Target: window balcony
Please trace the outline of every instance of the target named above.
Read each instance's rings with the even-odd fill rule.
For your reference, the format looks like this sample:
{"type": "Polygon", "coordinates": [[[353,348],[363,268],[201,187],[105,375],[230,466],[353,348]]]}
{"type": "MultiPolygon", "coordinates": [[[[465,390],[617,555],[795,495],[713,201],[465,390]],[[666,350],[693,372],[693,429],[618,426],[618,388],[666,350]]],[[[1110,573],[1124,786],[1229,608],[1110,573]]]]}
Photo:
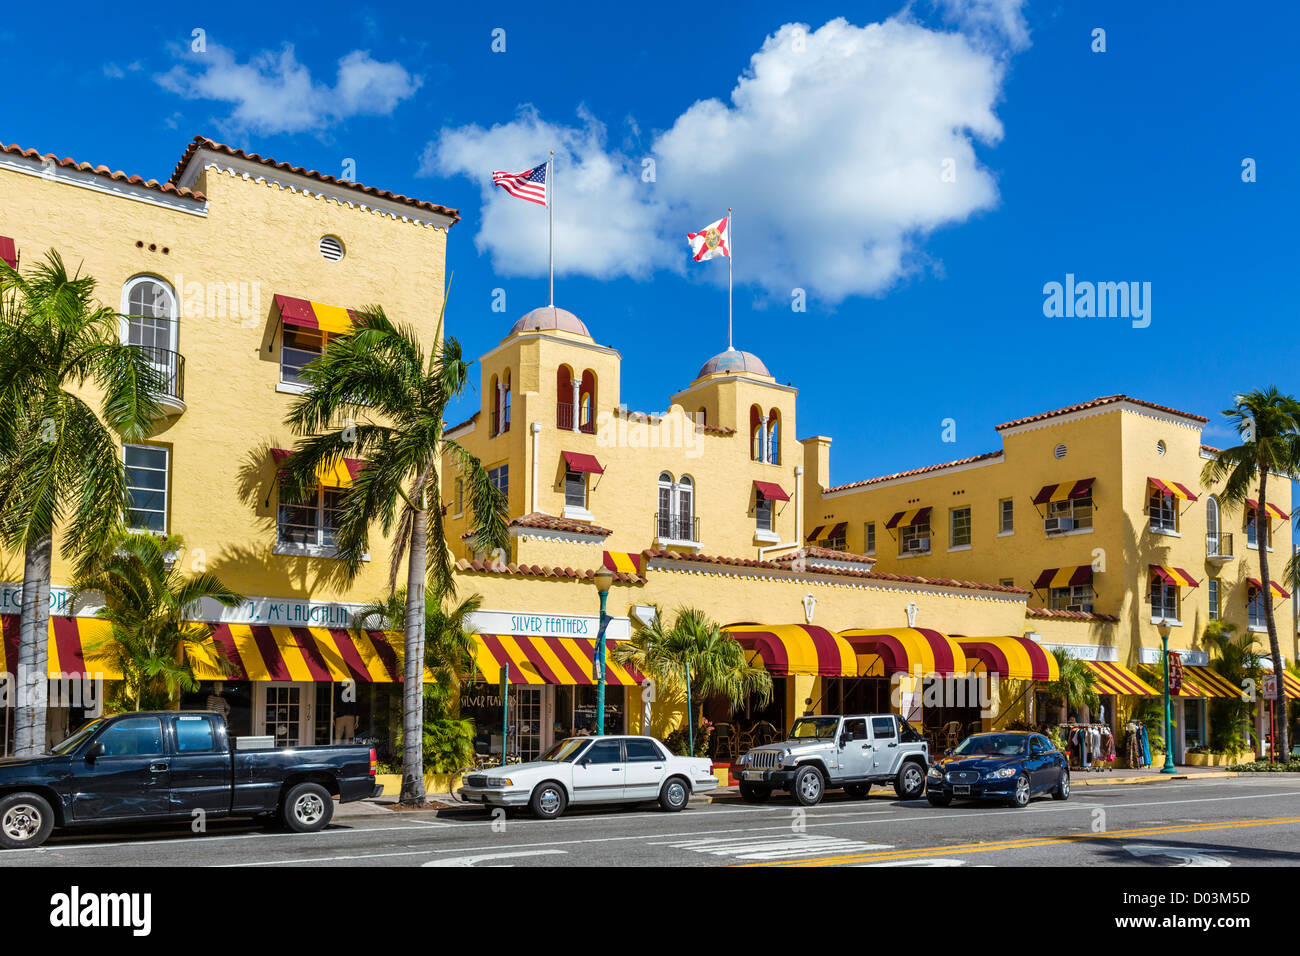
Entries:
{"type": "Polygon", "coordinates": [[[153,397],[162,406],[165,416],[170,417],[179,415],[185,411],[187,406],[184,400],[184,384],[185,362],[184,356],[177,352],[152,346],[134,345],[132,348],[141,352],[163,381],[163,386],[153,397]]]}
{"type": "Polygon", "coordinates": [[[1234,560],[1233,533],[1206,534],[1206,552],[1208,561],[1221,565],[1234,560]]]}
{"type": "Polygon", "coordinates": [[[594,422],[590,421],[580,424],[575,430],[574,423],[575,406],[571,403],[562,402],[557,404],[556,427],[562,431],[578,431],[585,434],[595,434],[594,422]]]}
{"type": "Polygon", "coordinates": [[[700,517],[659,512],[655,512],[654,517],[655,541],[660,544],[692,547],[698,549],[700,545],[700,517]]]}

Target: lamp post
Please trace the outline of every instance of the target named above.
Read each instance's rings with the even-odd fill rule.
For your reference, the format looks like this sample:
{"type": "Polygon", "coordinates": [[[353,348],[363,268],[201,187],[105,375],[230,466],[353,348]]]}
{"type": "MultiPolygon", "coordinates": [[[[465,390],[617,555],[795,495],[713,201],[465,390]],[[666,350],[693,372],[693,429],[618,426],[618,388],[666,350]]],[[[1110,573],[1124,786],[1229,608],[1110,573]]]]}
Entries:
{"type": "Polygon", "coordinates": [[[1163,650],[1163,673],[1164,681],[1163,696],[1164,716],[1165,764],[1160,772],[1166,774],[1175,774],[1176,770],[1172,755],[1173,746],[1172,731],[1172,712],[1170,693],[1170,673],[1168,644],[1170,633],[1170,626],[1166,620],[1162,618],[1158,628],[1162,640],[1163,650]]]}
{"type": "Polygon", "coordinates": [[[603,566],[594,573],[594,582],[599,593],[600,613],[595,655],[595,678],[597,686],[597,735],[604,735],[606,682],[605,654],[606,650],[606,629],[609,618],[606,613],[607,597],[613,578],[612,572],[603,566]]]}

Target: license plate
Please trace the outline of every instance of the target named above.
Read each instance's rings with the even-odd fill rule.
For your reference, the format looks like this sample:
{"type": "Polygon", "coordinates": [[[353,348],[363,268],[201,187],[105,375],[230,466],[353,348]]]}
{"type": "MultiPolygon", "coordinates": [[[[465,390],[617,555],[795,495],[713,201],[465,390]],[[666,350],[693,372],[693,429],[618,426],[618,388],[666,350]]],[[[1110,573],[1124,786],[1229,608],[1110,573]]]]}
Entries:
{"type": "Polygon", "coordinates": [[[954,794],[959,795],[969,795],[970,791],[970,785],[954,785],[954,794]]]}
{"type": "Polygon", "coordinates": [[[748,780],[761,780],[765,777],[763,771],[753,770],[744,771],[743,779],[748,780]]]}

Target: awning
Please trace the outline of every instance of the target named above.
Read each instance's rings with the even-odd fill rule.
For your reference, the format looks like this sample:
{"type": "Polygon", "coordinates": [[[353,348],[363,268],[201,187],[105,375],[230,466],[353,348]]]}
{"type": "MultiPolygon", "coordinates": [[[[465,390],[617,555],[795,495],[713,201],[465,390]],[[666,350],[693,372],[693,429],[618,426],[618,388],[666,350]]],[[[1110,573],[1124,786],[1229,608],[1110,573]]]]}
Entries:
{"type": "MultiPolygon", "coordinates": [[[[1281,520],[1290,520],[1290,515],[1275,504],[1270,502],[1266,506],[1266,511],[1268,515],[1281,520]]],[[[1259,506],[1257,499],[1247,499],[1246,504],[1252,508],[1258,510],[1259,506]]]]}
{"type": "Polygon", "coordinates": [[[970,664],[978,662],[987,672],[994,673],[1005,679],[1041,681],[1055,681],[1059,679],[1059,665],[1054,655],[1040,644],[1029,638],[1018,636],[972,637],[963,636],[951,638],[960,646],[970,664]]]}
{"type": "Polygon", "coordinates": [[[907,527],[928,522],[932,508],[928,506],[895,513],[886,524],[886,529],[891,530],[897,527],[907,527]]]}
{"type": "Polygon", "coordinates": [[[918,671],[925,676],[965,676],[969,671],[966,654],[955,640],[947,635],[931,629],[900,628],[896,629],[852,629],[839,632],[839,636],[849,643],[858,659],[859,673],[863,676],[890,676],[896,673],[912,674],[918,671]]]}
{"type": "Polygon", "coordinates": [[[1040,505],[1050,502],[1088,497],[1096,478],[1090,477],[1071,481],[1046,485],[1041,488],[1033,500],[1034,505],[1040,505]]]}
{"type": "MultiPolygon", "coordinates": [[[[111,636],[111,627],[108,621],[96,618],[77,618],[51,615],[48,621],[47,670],[49,677],[69,676],[81,678],[99,676],[106,680],[121,680],[121,673],[111,658],[111,648],[104,645],[111,636]]],[[[14,674],[18,673],[20,626],[20,615],[0,615],[0,674],[14,674]]]]}
{"type": "MultiPolygon", "coordinates": [[[[508,668],[509,682],[513,684],[591,685],[597,683],[592,679],[596,640],[581,638],[476,634],[474,639],[476,664],[483,678],[490,683],[498,681],[501,667],[508,668]]],[[[634,669],[613,663],[608,652],[616,642],[607,641],[605,675],[607,685],[634,686],[642,682],[643,676],[634,669]]]]}
{"type": "Polygon", "coordinates": [[[1098,693],[1139,696],[1160,696],[1159,692],[1128,668],[1115,662],[1083,661],[1085,665],[1096,677],[1095,689],[1098,693]]]}
{"type": "Polygon", "coordinates": [[[284,324],[336,334],[345,334],[352,331],[356,316],[354,311],[336,306],[332,306],[299,298],[276,294],[274,300],[284,324]]]}
{"type": "Polygon", "coordinates": [[[760,661],[772,676],[804,675],[825,676],[858,676],[857,663],[853,649],[848,642],[824,628],[810,625],[738,625],[724,630],[750,652],[750,662],[760,661]]]}
{"type": "Polygon", "coordinates": [[[604,468],[593,455],[575,452],[563,451],[562,455],[567,467],[571,470],[581,473],[603,475],[604,468]]]}
{"type": "Polygon", "coordinates": [[[1070,566],[1044,569],[1036,579],[1033,584],[1034,589],[1047,589],[1090,584],[1094,573],[1091,564],[1080,566],[1070,566]]]}
{"type": "Polygon", "coordinates": [[[836,539],[842,537],[846,532],[848,522],[839,522],[826,534],[826,539],[836,539]]]}
{"type": "MultiPolygon", "coordinates": [[[[338,458],[318,466],[316,474],[318,485],[327,488],[349,488],[364,466],[364,462],[358,459],[338,458]]],[[[283,467],[285,461],[294,453],[290,449],[271,448],[271,454],[277,466],[283,467]]]]}
{"type": "Polygon", "coordinates": [[[1165,495],[1194,502],[1198,500],[1198,496],[1186,486],[1178,482],[1160,479],[1148,476],[1148,484],[1160,491],[1165,495]]]}
{"type": "Polygon", "coordinates": [[[1166,566],[1150,565],[1150,571],[1167,583],[1179,586],[1195,588],[1199,586],[1195,578],[1187,571],[1176,567],[1166,566]]]}
{"type": "Polygon", "coordinates": [[[1205,698],[1240,699],[1243,690],[1236,687],[1228,680],[1207,666],[1199,665],[1183,665],[1183,673],[1182,686],[1177,696],[1188,698],[1205,698]]]}
{"type": "Polygon", "coordinates": [[[1282,676],[1283,684],[1283,691],[1287,699],[1292,700],[1300,700],[1300,679],[1288,672],[1284,672],[1282,676]]]}
{"type": "Polygon", "coordinates": [[[789,496],[778,483],[755,480],[752,486],[767,500],[790,501],[789,496]]]}
{"type": "Polygon", "coordinates": [[[16,269],[18,265],[18,258],[15,241],[12,238],[0,236],[0,260],[2,260],[12,268],[16,269]]]}
{"type": "Polygon", "coordinates": [[[605,551],[603,555],[603,566],[611,571],[640,576],[644,574],[645,563],[643,553],[633,553],[605,551]]]}
{"type": "MultiPolygon", "coordinates": [[[[1286,599],[1290,598],[1291,594],[1277,582],[1270,580],[1270,593],[1275,597],[1286,599]]],[[[1248,583],[1256,589],[1262,589],[1262,583],[1260,579],[1254,578],[1248,578],[1248,583]]]]}
{"type": "Polygon", "coordinates": [[[812,542],[818,540],[821,536],[826,525],[818,525],[806,536],[806,542],[812,542]]]}

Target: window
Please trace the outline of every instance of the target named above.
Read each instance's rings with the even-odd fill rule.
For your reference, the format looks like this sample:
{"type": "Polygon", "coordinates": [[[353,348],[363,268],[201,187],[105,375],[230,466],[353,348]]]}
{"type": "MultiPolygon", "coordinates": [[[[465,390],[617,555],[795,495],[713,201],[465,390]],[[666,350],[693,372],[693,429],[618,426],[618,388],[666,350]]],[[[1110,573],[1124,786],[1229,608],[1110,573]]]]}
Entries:
{"type": "Polygon", "coordinates": [[[1004,578],[999,580],[999,585],[1005,587],[1014,587],[1014,579],[1010,578],[1004,578]]]}
{"type": "Polygon", "coordinates": [[[773,528],[773,505],[772,501],[765,499],[761,492],[756,492],[756,498],[755,509],[757,530],[761,532],[771,532],[773,528]]]}
{"type": "Polygon", "coordinates": [[[283,329],[283,337],[281,351],[281,383],[291,385],[306,385],[302,372],[305,366],[321,357],[329,341],[329,335],[320,331],[285,325],[283,329]]]}
{"type": "Polygon", "coordinates": [[[1219,581],[1214,578],[1210,578],[1207,582],[1208,614],[1209,620],[1218,620],[1220,616],[1219,589],[1219,581]]]}
{"type": "Polygon", "coordinates": [[[502,495],[508,499],[509,490],[508,479],[508,465],[504,464],[488,470],[488,474],[490,483],[501,492],[502,495]]]}
{"type": "Polygon", "coordinates": [[[1248,591],[1248,627],[1262,629],[1267,627],[1267,620],[1264,591],[1251,585],[1248,591]]]}
{"type": "Polygon", "coordinates": [[[464,479],[458,478],[455,480],[454,513],[458,515],[463,513],[464,507],[464,479]]]}
{"type": "Polygon", "coordinates": [[[855,740],[865,740],[867,737],[867,727],[865,718],[850,718],[844,720],[842,728],[842,734],[851,736],[855,740]]]}
{"type": "Polygon", "coordinates": [[[1217,556],[1220,552],[1219,547],[1220,541],[1219,526],[1220,512],[1218,500],[1213,496],[1209,496],[1206,501],[1207,554],[1217,556]]]}
{"type": "Polygon", "coordinates": [[[210,752],[216,749],[215,735],[210,718],[195,716],[180,716],[175,719],[176,748],[178,752],[210,752]]]}
{"type": "Polygon", "coordinates": [[[626,758],[630,762],[649,762],[660,761],[664,759],[656,742],[647,738],[627,738],[624,742],[626,758]]]}
{"type": "Polygon", "coordinates": [[[1177,499],[1154,488],[1149,499],[1149,505],[1148,509],[1150,530],[1158,532],[1177,532],[1178,517],[1177,499]]]}
{"type": "Polygon", "coordinates": [[[968,547],[971,543],[971,509],[967,507],[952,509],[950,513],[950,547],[968,547]]]}
{"type": "Polygon", "coordinates": [[[338,514],[343,491],[336,488],[317,488],[301,503],[280,502],[277,515],[277,546],[284,549],[309,551],[318,549],[331,550],[336,546],[336,531],[338,523],[338,514]]]}
{"type": "Polygon", "coordinates": [[[1060,501],[1053,501],[1048,503],[1048,518],[1069,519],[1068,526],[1061,530],[1075,530],[1083,528],[1091,528],[1093,524],[1091,495],[1079,498],[1060,501]]]}
{"type": "Polygon", "coordinates": [[[141,717],[121,720],[114,724],[99,737],[97,743],[104,744],[104,757],[128,756],[154,756],[163,754],[161,724],[157,717],[141,717]]]}
{"type": "Polygon", "coordinates": [[[1053,610],[1072,610],[1091,613],[1093,609],[1094,592],[1090,584],[1052,588],[1049,592],[1049,608],[1053,610]]]}
{"type": "Polygon", "coordinates": [[[153,276],[139,276],[128,281],[123,290],[123,315],[121,333],[123,343],[140,349],[167,383],[166,394],[175,394],[178,360],[177,351],[178,307],[176,297],[170,286],[153,276]]]}
{"type": "Polygon", "coordinates": [[[847,551],[847,523],[841,523],[836,525],[828,536],[822,543],[825,548],[832,550],[847,551]]]}
{"type": "MultiPolygon", "coordinates": [[[[1258,549],[1258,531],[1256,521],[1256,507],[1247,507],[1245,521],[1245,529],[1248,547],[1258,549]]],[[[1266,547],[1271,549],[1271,528],[1266,519],[1265,526],[1265,539],[1266,547]]]]}
{"type": "Polygon", "coordinates": [[[167,529],[167,502],[169,467],[169,451],[166,447],[141,445],[125,445],[124,458],[129,505],[127,524],[131,530],[165,534],[167,529]]]}
{"type": "Polygon", "coordinates": [[[780,464],[780,419],[778,410],[774,408],[769,411],[768,436],[768,452],[767,461],[772,464],[780,464]]]}
{"type": "Polygon", "coordinates": [[[695,541],[697,532],[693,510],[694,485],[691,476],[683,475],[680,480],[674,480],[670,472],[662,472],[658,480],[658,504],[656,516],[656,529],[658,538],[680,541],[695,541]]]}
{"type": "Polygon", "coordinates": [[[900,528],[899,541],[900,556],[911,554],[928,554],[930,550],[930,528],[928,520],[900,528]]]}
{"type": "Polygon", "coordinates": [[[889,740],[895,738],[895,724],[893,719],[889,717],[872,717],[872,726],[873,736],[877,739],[889,740]]]}
{"type": "Polygon", "coordinates": [[[876,551],[876,528],[874,522],[866,522],[864,525],[864,554],[869,555],[875,555],[876,551]]]}
{"type": "Polygon", "coordinates": [[[1014,529],[1014,513],[1013,500],[1009,498],[1005,499],[1001,499],[999,503],[999,533],[1004,534],[1012,533],[1014,529]]]}
{"type": "Polygon", "coordinates": [[[1052,749],[1045,738],[1036,736],[1031,739],[1031,753],[1037,755],[1049,753],[1052,749]]]}
{"type": "Polygon", "coordinates": [[[571,369],[565,365],[561,365],[557,372],[557,394],[556,425],[558,429],[567,431],[576,429],[576,420],[575,415],[578,399],[578,384],[574,379],[571,369]]]}
{"type": "Polygon", "coordinates": [[[585,370],[581,378],[579,398],[579,430],[584,433],[595,434],[595,416],[597,383],[595,373],[590,370],[585,370]]]}
{"type": "Polygon", "coordinates": [[[594,764],[618,764],[623,762],[621,750],[621,742],[616,739],[613,740],[599,740],[592,744],[580,761],[588,761],[594,764]]]}
{"type": "Polygon", "coordinates": [[[1167,582],[1153,574],[1150,585],[1150,596],[1152,615],[1154,619],[1178,620],[1178,586],[1167,582]]]}
{"type": "Polygon", "coordinates": [[[586,474],[566,468],[564,485],[565,489],[565,508],[574,508],[585,509],[587,500],[586,474]]]}
{"type": "Polygon", "coordinates": [[[762,413],[758,405],[752,405],[750,411],[751,461],[761,461],[763,455],[762,432],[762,413]]]}

